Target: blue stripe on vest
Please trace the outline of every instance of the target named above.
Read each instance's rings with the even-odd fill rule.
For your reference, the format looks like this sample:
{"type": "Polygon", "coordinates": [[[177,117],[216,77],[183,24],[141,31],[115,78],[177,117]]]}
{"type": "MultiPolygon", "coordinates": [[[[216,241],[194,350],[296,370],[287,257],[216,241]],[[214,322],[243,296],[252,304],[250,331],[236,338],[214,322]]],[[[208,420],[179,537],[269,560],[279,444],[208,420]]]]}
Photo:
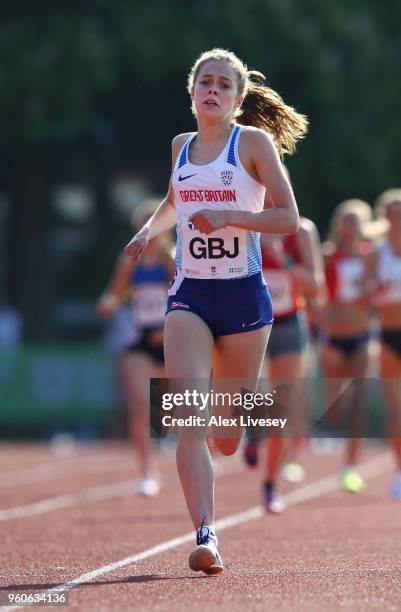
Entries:
{"type": "Polygon", "coordinates": [[[178,167],[178,169],[185,165],[187,161],[187,149],[188,143],[186,143],[183,148],[180,157],[178,167]]]}
{"type": "Polygon", "coordinates": [[[227,163],[236,166],[235,152],[235,144],[238,133],[241,127],[237,126],[234,129],[229,148],[227,159],[227,163]]]}

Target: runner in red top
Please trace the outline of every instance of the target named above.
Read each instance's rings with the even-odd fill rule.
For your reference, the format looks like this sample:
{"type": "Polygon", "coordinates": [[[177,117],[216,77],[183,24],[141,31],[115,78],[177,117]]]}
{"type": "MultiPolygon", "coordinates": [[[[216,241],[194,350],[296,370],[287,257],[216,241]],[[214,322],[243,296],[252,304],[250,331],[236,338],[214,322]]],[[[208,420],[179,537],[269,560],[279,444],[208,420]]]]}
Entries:
{"type": "MultiPolygon", "coordinates": [[[[321,291],[324,280],[320,243],[317,230],[313,222],[305,218],[301,218],[299,231],[296,235],[286,236],[263,236],[261,241],[263,273],[270,287],[274,311],[274,322],[267,354],[267,372],[270,379],[284,381],[295,378],[305,378],[308,374],[308,362],[306,354],[308,334],[305,312],[306,296],[314,297],[321,291]]],[[[268,440],[263,482],[264,502],[267,511],[275,513],[282,512],[283,502],[276,489],[278,474],[284,458],[289,458],[303,438],[301,434],[290,440],[280,437],[273,437],[268,440]]],[[[303,467],[292,459],[283,467],[286,478],[293,482],[301,480],[304,474],[303,467]]],[[[258,457],[258,444],[251,432],[250,438],[245,447],[245,458],[249,466],[257,465],[258,457]]],[[[302,407],[297,401],[297,414],[290,412],[293,417],[297,416],[298,426],[301,431],[305,423],[302,407]]],[[[281,398],[285,406],[291,410],[295,404],[292,397],[281,398]]]]}
{"type": "MultiPolygon", "coordinates": [[[[324,337],[321,348],[322,368],[326,379],[341,379],[326,385],[327,405],[330,411],[326,418],[337,421],[339,414],[333,407],[337,397],[347,388],[350,379],[357,381],[368,376],[372,361],[372,348],[371,337],[372,319],[369,295],[374,259],[374,246],[363,238],[363,226],[370,222],[372,217],[372,210],[369,204],[360,200],[352,199],[344,202],[337,206],[332,217],[330,240],[324,244],[324,256],[327,287],[327,302],[323,312],[323,331],[324,337]]],[[[360,450],[362,410],[365,401],[363,385],[356,385],[355,397],[349,415],[352,419],[346,450],[345,463],[341,478],[341,485],[344,490],[356,493],[362,491],[365,485],[362,479],[355,469],[360,450]]]]}

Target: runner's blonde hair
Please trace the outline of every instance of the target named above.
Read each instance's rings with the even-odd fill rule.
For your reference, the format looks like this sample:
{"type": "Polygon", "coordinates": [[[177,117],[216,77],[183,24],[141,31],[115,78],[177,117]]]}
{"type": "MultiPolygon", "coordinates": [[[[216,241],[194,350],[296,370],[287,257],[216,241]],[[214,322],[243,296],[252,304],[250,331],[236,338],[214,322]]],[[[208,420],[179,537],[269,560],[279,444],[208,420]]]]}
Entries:
{"type": "MultiPolygon", "coordinates": [[[[309,123],[306,116],[297,112],[293,107],[287,105],[276,91],[265,84],[266,78],[262,73],[254,70],[248,70],[247,66],[232,52],[218,47],[201,54],[192,67],[189,74],[187,87],[191,96],[199,72],[203,65],[210,61],[226,61],[232,66],[237,78],[237,88],[238,96],[245,96],[242,106],[235,111],[234,116],[239,124],[252,126],[262,129],[271,135],[282,158],[286,153],[293,154],[296,148],[296,143],[306,135],[309,123]]],[[[196,115],[194,104],[192,104],[192,112],[196,115]]]]}
{"type": "Polygon", "coordinates": [[[348,214],[353,214],[358,217],[360,224],[361,238],[368,240],[373,240],[379,237],[386,231],[382,224],[373,219],[373,209],[370,204],[363,200],[355,198],[344,201],[337,205],[334,210],[331,219],[328,240],[334,244],[338,244],[339,240],[338,226],[341,219],[348,214]]]}

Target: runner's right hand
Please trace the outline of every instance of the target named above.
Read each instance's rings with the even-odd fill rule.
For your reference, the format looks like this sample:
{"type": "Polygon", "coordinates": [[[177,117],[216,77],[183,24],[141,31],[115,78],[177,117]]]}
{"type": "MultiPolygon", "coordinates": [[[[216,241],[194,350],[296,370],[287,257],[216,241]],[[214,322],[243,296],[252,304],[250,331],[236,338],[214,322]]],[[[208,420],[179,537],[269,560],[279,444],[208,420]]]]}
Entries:
{"type": "Polygon", "coordinates": [[[98,300],[95,305],[95,310],[97,315],[102,318],[108,318],[112,316],[119,306],[120,304],[119,300],[115,296],[106,293],[102,296],[98,300]]]}
{"type": "Polygon", "coordinates": [[[135,261],[139,261],[140,258],[148,243],[149,239],[149,230],[146,228],[137,233],[125,247],[124,252],[129,258],[135,261]]]}

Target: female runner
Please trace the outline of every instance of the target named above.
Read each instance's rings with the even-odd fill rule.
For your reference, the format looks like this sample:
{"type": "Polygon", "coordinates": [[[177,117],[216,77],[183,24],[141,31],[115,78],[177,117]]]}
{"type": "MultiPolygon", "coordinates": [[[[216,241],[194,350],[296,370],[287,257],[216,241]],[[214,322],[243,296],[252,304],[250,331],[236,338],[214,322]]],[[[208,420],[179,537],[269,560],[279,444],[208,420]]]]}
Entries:
{"type": "MultiPolygon", "coordinates": [[[[125,346],[121,355],[121,364],[123,379],[128,401],[130,417],[130,435],[138,457],[140,477],[137,488],[138,493],[145,496],[158,494],[159,486],[152,463],[152,451],[149,433],[149,382],[152,377],[164,377],[163,329],[168,286],[175,272],[174,263],[160,238],[149,241],[140,263],[135,263],[125,255],[119,258],[108,288],[97,303],[97,311],[100,316],[107,317],[111,316],[128,294],[132,301],[133,315],[136,337],[132,342],[127,336],[125,346]]],[[[155,200],[144,203],[134,215],[134,228],[142,227],[156,209],[155,200]]]]}
{"type": "MultiPolygon", "coordinates": [[[[339,204],[334,211],[331,222],[330,240],[324,244],[324,255],[327,289],[327,302],[323,310],[323,339],[321,349],[321,362],[325,379],[338,379],[338,382],[327,382],[327,394],[336,394],[342,379],[355,380],[355,396],[351,405],[346,408],[351,427],[348,432],[344,464],[341,475],[341,486],[343,490],[353,493],[359,493],[364,489],[365,483],[355,468],[359,458],[362,432],[361,427],[366,400],[363,385],[357,381],[368,377],[373,357],[372,344],[372,311],[370,303],[370,297],[375,251],[373,244],[363,238],[364,225],[371,223],[372,210],[369,204],[360,200],[352,199],[339,204]]],[[[337,420],[338,414],[328,414],[328,419],[337,420]]],[[[328,402],[328,411],[335,400],[331,398],[328,402]]]]}
{"type": "Polygon", "coordinates": [[[375,207],[378,218],[385,218],[388,223],[388,229],[385,237],[378,249],[378,258],[376,272],[376,276],[378,283],[375,294],[374,303],[379,319],[381,334],[380,373],[383,380],[383,387],[389,410],[388,434],[395,455],[397,472],[391,486],[390,493],[395,499],[401,499],[401,189],[389,189],[379,197],[375,207]]]}
{"type": "MultiPolygon", "coordinates": [[[[284,103],[277,93],[263,84],[264,76],[250,70],[232,53],[220,48],[201,54],[190,71],[188,87],[197,124],[197,132],[181,134],[172,141],[172,174],[168,194],[153,217],[126,246],[125,252],[135,259],[140,256],[149,239],[177,221],[176,278],[170,290],[164,336],[167,377],[171,378],[208,380],[212,371],[214,379],[239,379],[253,381],[258,379],[273,319],[271,299],[261,272],[260,232],[291,234],[298,229],[298,211],[291,187],[283,171],[280,154],[293,152],[298,139],[306,135],[307,119],[284,103]],[[274,206],[271,210],[263,210],[266,188],[274,206]]],[[[177,444],[177,466],[187,504],[197,535],[197,547],[190,553],[189,564],[191,569],[211,575],[223,572],[214,526],[214,480],[212,463],[206,439],[183,430],[177,444]]],[[[239,442],[238,433],[230,430],[225,437],[216,437],[214,443],[224,454],[233,454],[239,442]]],[[[191,414],[197,413],[194,406],[190,406],[191,414]]]]}

